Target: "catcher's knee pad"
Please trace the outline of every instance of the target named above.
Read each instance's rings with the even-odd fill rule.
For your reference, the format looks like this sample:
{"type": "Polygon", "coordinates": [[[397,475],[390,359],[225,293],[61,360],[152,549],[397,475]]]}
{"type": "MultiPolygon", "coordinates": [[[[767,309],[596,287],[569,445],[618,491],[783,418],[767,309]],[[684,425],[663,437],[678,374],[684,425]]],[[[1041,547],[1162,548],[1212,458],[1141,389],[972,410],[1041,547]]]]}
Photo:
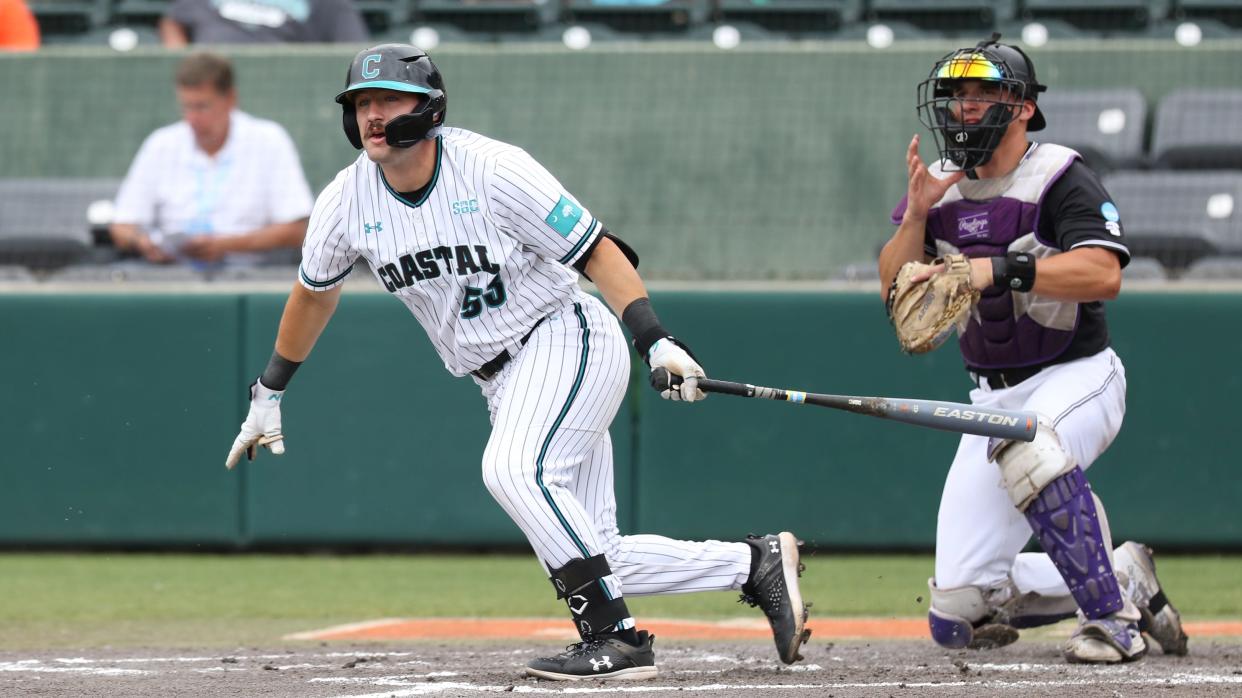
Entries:
{"type": "Polygon", "coordinates": [[[1038,495],[1053,481],[1076,467],[1074,459],[1062,445],[1050,419],[1040,414],[1034,439],[1029,442],[1007,439],[990,439],[988,447],[988,458],[998,464],[1006,487],[1015,506],[1024,513],[1038,495]]]}
{"type": "Polygon", "coordinates": [[[588,558],[572,560],[562,567],[551,571],[551,580],[556,590],[557,598],[565,600],[578,631],[584,641],[597,634],[614,630],[620,622],[631,617],[623,598],[619,596],[614,598],[610,593],[603,579],[613,574],[603,554],[588,558]]]}

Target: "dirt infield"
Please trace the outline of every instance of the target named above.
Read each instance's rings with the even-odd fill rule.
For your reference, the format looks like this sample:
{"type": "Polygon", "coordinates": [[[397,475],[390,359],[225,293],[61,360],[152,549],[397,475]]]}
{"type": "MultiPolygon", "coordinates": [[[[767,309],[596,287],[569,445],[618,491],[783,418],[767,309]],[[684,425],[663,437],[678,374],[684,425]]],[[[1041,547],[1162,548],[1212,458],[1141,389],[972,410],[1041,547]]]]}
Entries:
{"type": "MultiPolygon", "coordinates": [[[[520,669],[529,658],[558,651],[561,640],[503,639],[344,641],[286,641],[268,648],[208,649],[143,649],[0,653],[0,695],[74,696],[89,695],[164,696],[216,696],[220,695],[376,698],[383,696],[467,696],[503,692],[542,694],[665,695],[688,692],[706,696],[996,696],[1079,696],[1221,696],[1242,694],[1242,642],[1236,638],[1197,636],[1192,632],[1190,657],[1165,656],[1155,649],[1145,660],[1125,666],[1094,667],[1067,665],[1058,653],[1068,626],[1028,637],[1002,650],[948,652],[925,640],[831,640],[818,635],[804,648],[805,660],[789,668],[778,663],[769,636],[746,639],[696,639],[665,620],[667,634],[655,641],[661,675],[651,681],[627,683],[582,682],[570,684],[523,679],[520,669]]],[[[723,627],[719,624],[693,622],[689,626],[723,627]]]]}

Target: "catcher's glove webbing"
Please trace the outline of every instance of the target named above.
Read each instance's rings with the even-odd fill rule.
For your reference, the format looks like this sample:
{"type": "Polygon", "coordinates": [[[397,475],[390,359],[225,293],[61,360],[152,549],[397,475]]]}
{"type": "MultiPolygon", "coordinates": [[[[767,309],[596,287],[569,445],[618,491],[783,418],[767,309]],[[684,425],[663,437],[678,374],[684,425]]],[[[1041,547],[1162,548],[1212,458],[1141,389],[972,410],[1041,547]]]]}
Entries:
{"type": "Polygon", "coordinates": [[[965,255],[955,254],[934,260],[931,265],[916,261],[908,262],[900,269],[889,290],[887,309],[903,351],[913,354],[925,353],[939,347],[959,324],[963,324],[972,306],[979,299],[979,292],[971,287],[971,262],[965,255]],[[911,278],[933,265],[944,263],[945,269],[924,281],[912,283],[911,278]]]}

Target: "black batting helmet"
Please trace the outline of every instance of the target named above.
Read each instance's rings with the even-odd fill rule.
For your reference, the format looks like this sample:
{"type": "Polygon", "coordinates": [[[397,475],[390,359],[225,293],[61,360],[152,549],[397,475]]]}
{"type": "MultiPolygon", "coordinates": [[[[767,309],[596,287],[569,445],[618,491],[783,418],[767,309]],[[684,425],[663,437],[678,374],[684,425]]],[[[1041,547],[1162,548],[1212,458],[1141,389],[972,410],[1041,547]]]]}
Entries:
{"type": "Polygon", "coordinates": [[[386,142],[393,147],[407,148],[428,137],[444,121],[447,100],[443,79],[438,69],[423,50],[408,44],[388,43],[363,50],[356,55],[349,67],[345,89],[335,97],[343,109],[343,128],[351,144],[358,149],[363,148],[351,93],[362,89],[386,89],[426,96],[412,112],[394,118],[385,125],[386,142]]]}
{"type": "MultiPolygon", "coordinates": [[[[942,158],[969,172],[989,161],[1015,115],[1014,107],[1026,100],[1036,101],[1038,93],[1047,89],[1036,80],[1033,62],[1019,47],[999,43],[1000,34],[994,33],[991,38],[980,42],[974,47],[955,50],[937,61],[929,76],[918,85],[918,112],[920,120],[934,135],[942,158]],[[978,123],[968,125],[953,115],[961,113],[961,103],[954,95],[954,85],[960,80],[979,80],[999,85],[1001,97],[994,100],[978,123]]],[[[1036,102],[1034,113],[1027,126],[1027,131],[1039,131],[1047,125],[1045,119],[1036,102]]]]}

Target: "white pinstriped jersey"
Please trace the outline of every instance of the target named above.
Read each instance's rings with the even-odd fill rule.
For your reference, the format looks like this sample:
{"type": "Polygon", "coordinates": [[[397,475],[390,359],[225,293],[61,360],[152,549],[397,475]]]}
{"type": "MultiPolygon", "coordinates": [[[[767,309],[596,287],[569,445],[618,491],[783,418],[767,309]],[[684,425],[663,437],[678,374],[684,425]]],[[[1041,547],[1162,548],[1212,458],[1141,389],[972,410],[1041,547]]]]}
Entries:
{"type": "Polygon", "coordinates": [[[573,264],[595,244],[601,229],[595,218],[544,168],[522,149],[463,129],[441,128],[436,139],[436,166],[430,185],[418,201],[408,201],[389,186],[380,168],[364,153],[329,184],[316,200],[303,248],[300,280],[310,290],[327,290],[343,282],[359,258],[364,259],[384,287],[406,305],[427,333],[449,372],[463,376],[506,350],[515,354],[528,331],[551,311],[561,308],[579,292],[573,264]]]}

